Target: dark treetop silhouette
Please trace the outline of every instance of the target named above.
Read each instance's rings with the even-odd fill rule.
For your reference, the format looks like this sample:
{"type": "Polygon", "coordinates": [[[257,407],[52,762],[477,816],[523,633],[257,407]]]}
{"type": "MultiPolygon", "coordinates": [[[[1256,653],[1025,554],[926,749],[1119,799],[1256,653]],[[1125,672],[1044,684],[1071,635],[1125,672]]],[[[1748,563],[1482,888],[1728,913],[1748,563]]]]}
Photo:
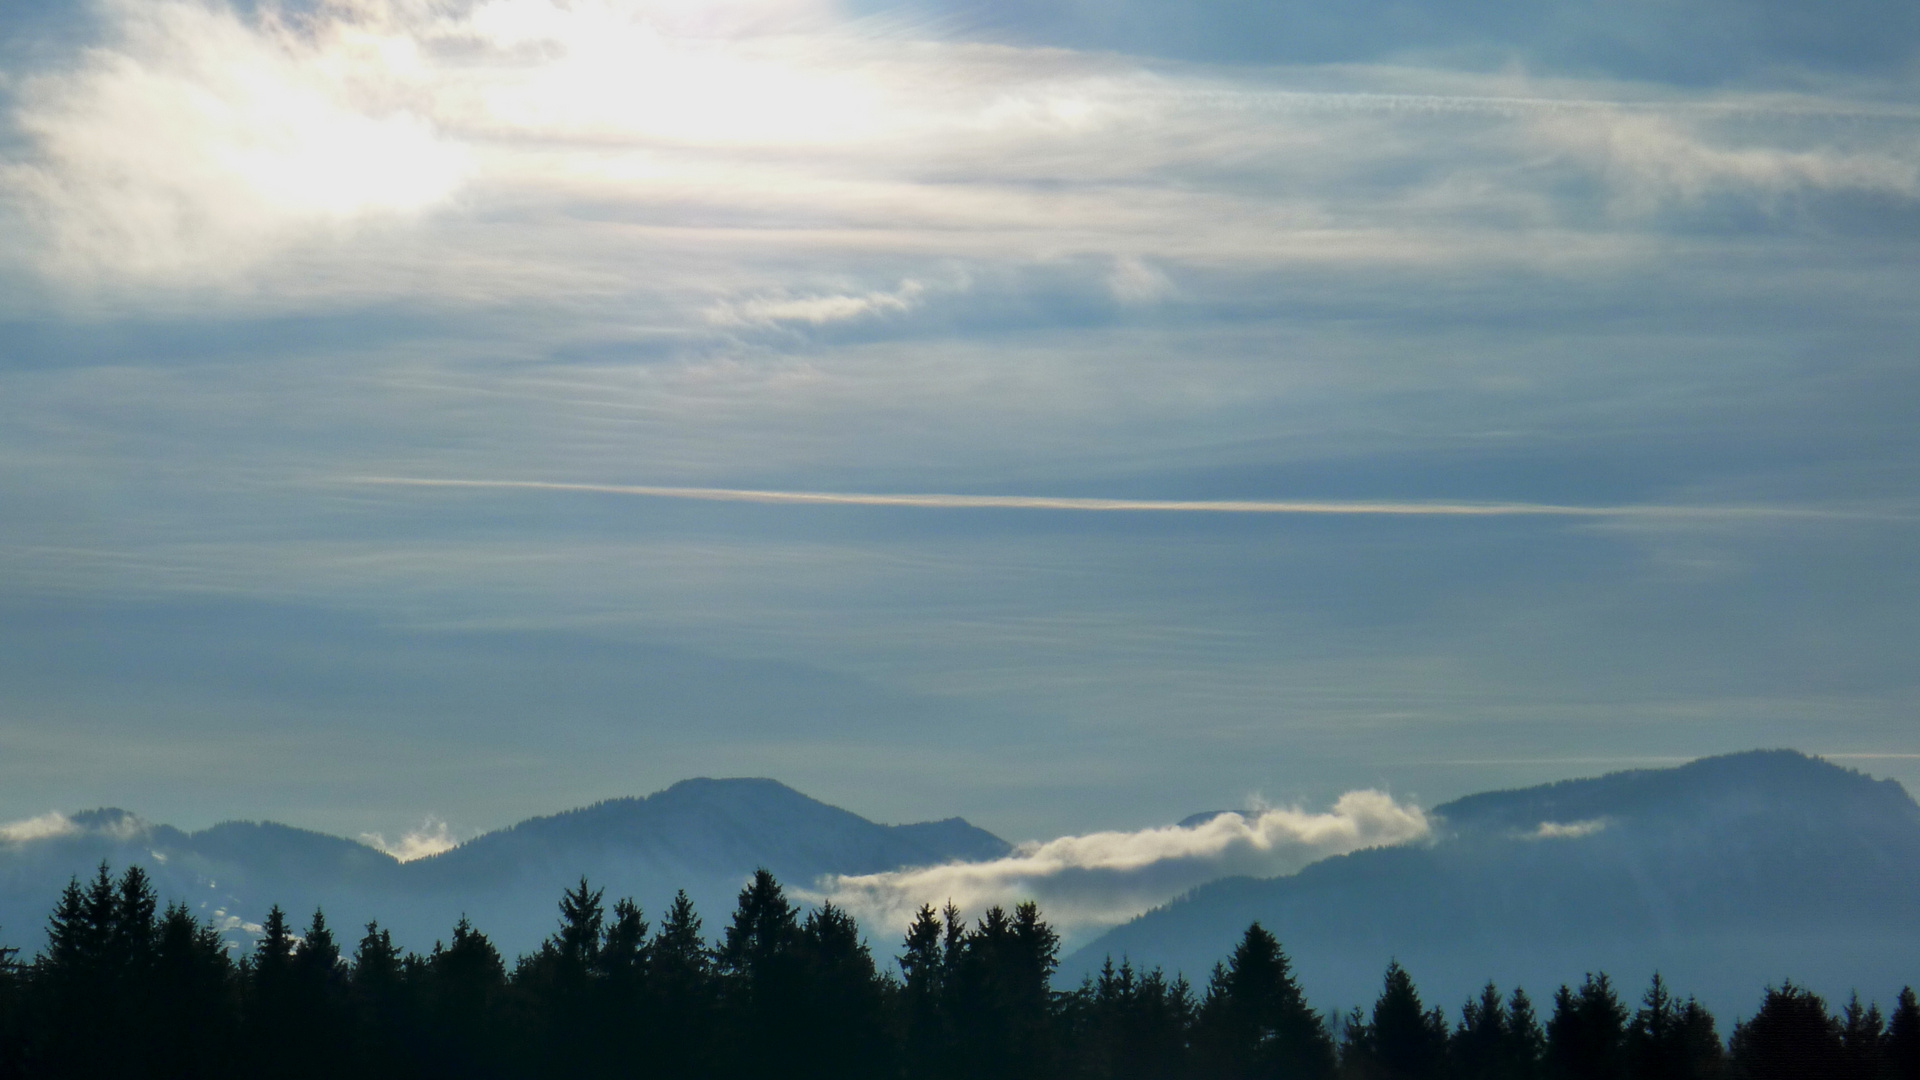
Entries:
{"type": "Polygon", "coordinates": [[[1558,989],[1543,1025],[1523,990],[1504,995],[1491,983],[1462,1006],[1457,1023],[1423,1002],[1408,970],[1390,962],[1374,1007],[1337,1018],[1315,1012],[1277,939],[1255,922],[1197,995],[1184,979],[1109,961],[1071,991],[1052,987],[1060,941],[1032,904],[990,909],[969,925],[954,908],[921,910],[906,934],[895,973],[881,970],[852,918],[830,904],[802,914],[765,869],[748,882],[718,940],[710,944],[690,900],[678,895],[656,930],[629,899],[611,904],[584,878],[560,897],[558,923],[540,947],[509,966],[485,934],[463,917],[427,955],[400,952],[388,932],[371,923],[349,955],[319,910],[298,934],[280,907],[269,910],[254,948],[236,962],[218,934],[177,903],[162,910],[148,876],[136,865],[116,878],[104,863],[88,882],[70,881],[48,921],[45,948],[27,964],[7,950],[0,971],[0,1076],[25,1078],[322,1077],[833,1077],[839,1080],[1019,1078],[1274,1080],[1662,1080],[1699,1077],[1920,1080],[1920,1003],[1904,989],[1888,1014],[1852,999],[1837,1016],[1820,997],[1791,983],[1766,990],[1757,1010],[1723,1045],[1713,1017],[1694,999],[1679,999],[1657,974],[1635,1009],[1602,973],[1558,989]]]}

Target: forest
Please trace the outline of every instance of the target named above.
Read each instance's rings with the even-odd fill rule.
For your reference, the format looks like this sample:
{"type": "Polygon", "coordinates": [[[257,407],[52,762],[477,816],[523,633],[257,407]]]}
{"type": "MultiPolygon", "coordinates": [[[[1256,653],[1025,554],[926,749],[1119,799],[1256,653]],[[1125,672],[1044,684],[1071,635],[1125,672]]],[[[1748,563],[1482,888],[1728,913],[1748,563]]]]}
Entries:
{"type": "Polygon", "coordinates": [[[237,958],[217,929],[179,903],[162,909],[152,883],[138,866],[115,877],[105,864],[89,881],[71,881],[48,919],[42,952],[0,951],[0,1075],[9,1078],[615,1078],[835,1078],[839,1080],[1254,1080],[1667,1080],[1673,1078],[1920,1080],[1920,1005],[1907,988],[1887,1012],[1852,999],[1836,1012],[1820,996],[1790,984],[1756,990],[1754,1012],[1723,1038],[1714,1016],[1655,976],[1642,995],[1625,997],[1604,973],[1556,990],[1544,1004],[1490,984],[1452,1017],[1423,1001],[1409,972],[1389,962],[1373,1007],[1335,1016],[1315,1011],[1276,938],[1256,922],[1200,986],[1112,961],[1074,988],[1054,988],[1060,940],[1031,902],[966,918],[952,907],[920,910],[890,964],[877,963],[854,918],[830,904],[803,911],[763,869],[742,890],[729,921],[713,941],[683,892],[653,926],[630,899],[609,904],[585,879],[560,897],[554,933],[535,951],[510,962],[464,918],[425,955],[402,951],[377,923],[344,938],[317,911],[300,927],[277,907],[267,914],[252,949],[237,958]]]}

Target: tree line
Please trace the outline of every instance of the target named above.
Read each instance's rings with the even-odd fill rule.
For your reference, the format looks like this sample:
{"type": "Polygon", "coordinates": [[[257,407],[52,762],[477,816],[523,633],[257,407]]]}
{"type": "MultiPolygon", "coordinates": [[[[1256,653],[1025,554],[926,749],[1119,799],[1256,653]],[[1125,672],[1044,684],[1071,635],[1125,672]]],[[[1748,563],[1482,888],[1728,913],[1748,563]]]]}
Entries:
{"type": "Polygon", "coordinates": [[[584,879],[561,896],[556,930],[537,950],[510,963],[464,918],[427,953],[405,952],[374,922],[349,946],[317,911],[298,933],[278,906],[268,913],[252,949],[237,959],[216,929],[179,903],[161,909],[153,884],[138,866],[115,878],[104,864],[89,882],[70,881],[48,921],[46,947],[29,962],[0,949],[0,1077],[13,1078],[546,1078],[829,1078],[837,1080],[1759,1080],[1920,1080],[1920,1003],[1904,989],[1889,1014],[1851,999],[1836,1015],[1818,995],[1792,984],[1767,989],[1756,1013],[1723,1041],[1713,1016],[1695,999],[1678,997],[1658,975],[1634,1005],[1601,973],[1555,991],[1544,1019],[1523,989],[1504,994],[1490,984],[1450,1019],[1423,1001],[1408,971],[1391,962],[1374,1006],[1334,1017],[1314,1011],[1276,938],[1256,922],[1198,990],[1181,977],[1112,962],[1071,990],[1053,988],[1061,941],[1032,903],[990,909],[971,923],[952,905],[919,910],[889,971],[881,969],[852,917],[830,903],[802,912],[768,871],[755,873],[718,938],[711,941],[683,891],[654,927],[630,899],[610,904],[584,879]]]}

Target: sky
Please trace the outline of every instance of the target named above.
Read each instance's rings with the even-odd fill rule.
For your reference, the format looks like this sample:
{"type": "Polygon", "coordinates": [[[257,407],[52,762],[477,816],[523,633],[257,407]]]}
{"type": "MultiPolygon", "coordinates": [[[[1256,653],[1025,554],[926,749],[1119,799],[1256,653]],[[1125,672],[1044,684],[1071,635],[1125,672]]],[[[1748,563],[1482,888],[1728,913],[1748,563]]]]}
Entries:
{"type": "Polygon", "coordinates": [[[0,7],[0,820],[112,804],[185,827],[259,817],[345,834],[400,835],[431,819],[457,836],[695,776],[766,775],[880,821],[964,816],[1015,841],[1168,824],[1200,810],[1276,807],[1319,813],[1360,788],[1418,807],[1478,790],[1783,745],[1920,784],[1920,332],[1920,7],[1900,2],[1182,3],[593,0],[17,0],[0,7]]]}

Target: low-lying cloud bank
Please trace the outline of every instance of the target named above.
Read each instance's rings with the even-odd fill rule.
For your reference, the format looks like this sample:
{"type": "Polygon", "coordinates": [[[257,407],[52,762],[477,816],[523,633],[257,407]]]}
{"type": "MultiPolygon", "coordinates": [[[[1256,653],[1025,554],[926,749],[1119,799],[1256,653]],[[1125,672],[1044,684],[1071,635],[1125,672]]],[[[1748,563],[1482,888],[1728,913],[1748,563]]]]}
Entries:
{"type": "Polygon", "coordinates": [[[837,876],[821,881],[817,895],[849,909],[878,936],[905,926],[922,904],[943,905],[950,900],[971,918],[991,905],[1037,900],[1050,922],[1070,939],[1125,921],[1208,881],[1234,875],[1269,877],[1292,873],[1319,859],[1367,848],[1417,841],[1429,835],[1430,825],[1422,810],[1375,789],[1345,793],[1326,813],[1294,808],[1221,813],[1194,825],[1158,827],[1134,832],[1103,832],[1024,844],[1011,856],[990,861],[951,864],[866,875],[837,876]]]}
{"type": "Polygon", "coordinates": [[[394,840],[389,841],[382,832],[364,832],[359,835],[359,841],[390,856],[402,863],[409,862],[439,854],[458,845],[459,841],[449,824],[444,820],[429,816],[417,829],[411,830],[394,840]]]}

